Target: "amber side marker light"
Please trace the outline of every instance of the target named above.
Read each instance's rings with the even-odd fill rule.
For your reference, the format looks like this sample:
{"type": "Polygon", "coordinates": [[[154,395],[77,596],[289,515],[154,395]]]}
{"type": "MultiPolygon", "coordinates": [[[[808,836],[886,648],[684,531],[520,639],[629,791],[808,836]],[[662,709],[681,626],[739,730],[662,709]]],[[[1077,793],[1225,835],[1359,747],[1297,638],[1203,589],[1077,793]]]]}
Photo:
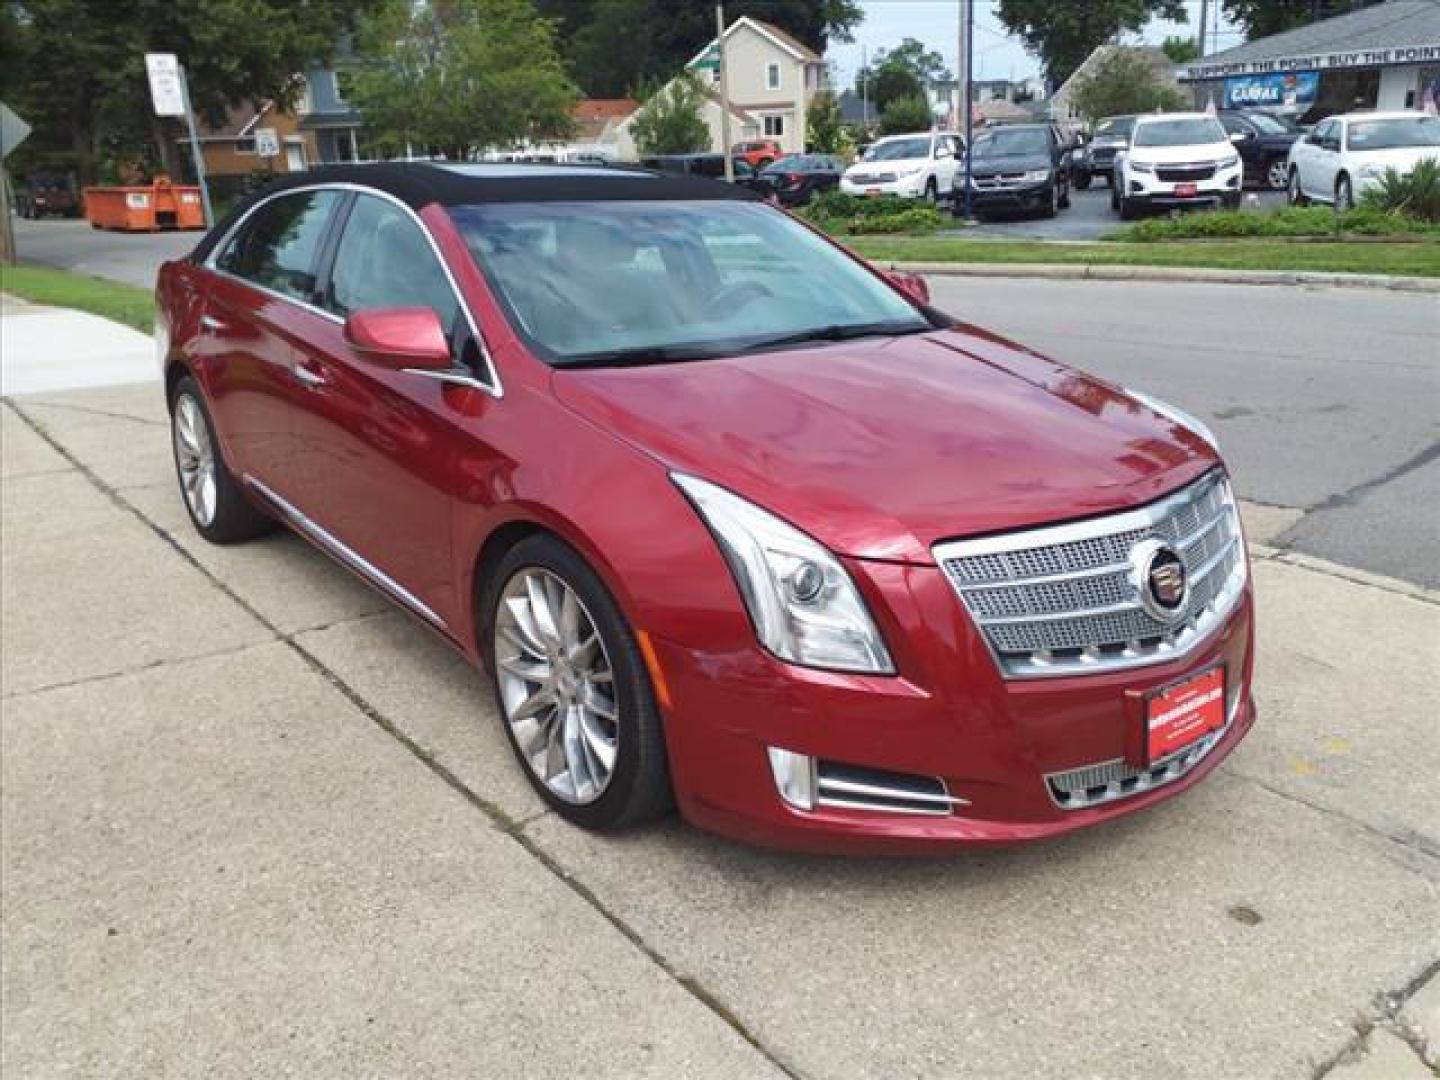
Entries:
{"type": "Polygon", "coordinates": [[[669,688],[649,635],[644,630],[637,630],[636,635],[640,650],[648,668],[657,698],[662,707],[668,710],[672,708],[672,699],[669,688]]]}

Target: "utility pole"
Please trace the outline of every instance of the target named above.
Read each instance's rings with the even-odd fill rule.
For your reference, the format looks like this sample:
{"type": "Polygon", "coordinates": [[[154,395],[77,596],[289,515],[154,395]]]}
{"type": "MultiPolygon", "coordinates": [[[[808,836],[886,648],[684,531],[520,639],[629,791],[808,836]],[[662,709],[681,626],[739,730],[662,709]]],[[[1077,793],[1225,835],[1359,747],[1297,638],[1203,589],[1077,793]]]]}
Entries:
{"type": "Polygon", "coordinates": [[[869,120],[869,102],[868,87],[869,81],[868,48],[862,43],[862,65],[860,82],[862,91],[862,122],[868,138],[869,120]]]}
{"type": "Polygon", "coordinates": [[[963,185],[963,217],[968,220],[972,213],[971,179],[972,175],[971,155],[973,103],[972,99],[973,23],[973,0],[960,0],[960,18],[958,67],[958,100],[962,111],[964,166],[963,185]]]}
{"type": "Polygon", "coordinates": [[[716,41],[719,76],[721,117],[722,151],[725,181],[734,183],[734,167],[731,154],[730,105],[728,90],[728,69],[725,59],[725,50],[724,46],[725,26],[723,4],[717,2],[715,10],[716,14],[717,36],[716,41]]]}
{"type": "Polygon", "coordinates": [[[1208,17],[1209,0],[1200,0],[1198,32],[1198,58],[1202,59],[1207,55],[1206,40],[1206,33],[1208,17]]]}

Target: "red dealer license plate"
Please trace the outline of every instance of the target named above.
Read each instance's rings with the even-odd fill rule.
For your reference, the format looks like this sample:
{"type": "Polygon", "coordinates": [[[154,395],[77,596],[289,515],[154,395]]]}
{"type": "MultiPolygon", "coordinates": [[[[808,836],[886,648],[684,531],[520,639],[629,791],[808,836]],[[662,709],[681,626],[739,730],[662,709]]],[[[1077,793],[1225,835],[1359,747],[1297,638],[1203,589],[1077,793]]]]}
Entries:
{"type": "Polygon", "coordinates": [[[1147,741],[1148,761],[1152,763],[1165,758],[1224,726],[1225,716],[1225,668],[1221,664],[1184,681],[1159,690],[1146,699],[1145,718],[1147,741]]]}
{"type": "Polygon", "coordinates": [[[1197,193],[1198,189],[1196,183],[1178,183],[1175,187],[1175,195],[1179,197],[1194,197],[1197,193]]]}

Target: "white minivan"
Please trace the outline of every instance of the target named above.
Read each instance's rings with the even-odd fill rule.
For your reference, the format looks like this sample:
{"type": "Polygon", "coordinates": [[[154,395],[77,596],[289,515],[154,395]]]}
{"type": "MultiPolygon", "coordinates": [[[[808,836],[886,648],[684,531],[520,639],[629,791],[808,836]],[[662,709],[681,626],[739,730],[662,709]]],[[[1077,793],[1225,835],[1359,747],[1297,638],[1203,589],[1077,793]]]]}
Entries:
{"type": "Polygon", "coordinates": [[[1206,113],[1173,113],[1136,116],[1127,147],[1115,159],[1110,205],[1127,221],[1147,208],[1195,205],[1219,205],[1233,209],[1241,205],[1242,160],[1217,117],[1206,113]]]}
{"type": "Polygon", "coordinates": [[[1374,186],[1389,168],[1405,176],[1424,158],[1440,158],[1440,117],[1417,112],[1370,112],[1337,115],[1324,120],[1291,146],[1288,164],[1288,199],[1293,206],[1313,199],[1334,204],[1339,210],[1348,210],[1368,187],[1374,186]]]}
{"type": "Polygon", "coordinates": [[[839,190],[850,195],[894,195],[906,198],[923,198],[932,201],[953,195],[957,168],[963,153],[963,139],[956,134],[944,131],[892,136],[880,139],[867,148],[861,160],[850,166],[841,177],[839,190]]]}

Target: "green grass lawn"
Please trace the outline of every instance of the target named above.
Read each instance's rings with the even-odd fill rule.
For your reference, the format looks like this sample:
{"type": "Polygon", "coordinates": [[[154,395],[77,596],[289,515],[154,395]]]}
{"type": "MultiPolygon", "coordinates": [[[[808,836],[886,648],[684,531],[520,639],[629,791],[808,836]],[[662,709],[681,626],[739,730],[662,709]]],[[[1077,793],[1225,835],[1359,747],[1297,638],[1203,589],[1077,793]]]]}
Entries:
{"type": "Polygon", "coordinates": [[[1015,263],[1083,265],[1141,265],[1256,270],[1341,272],[1440,277],[1440,241],[1396,242],[1299,242],[1271,239],[1238,239],[1215,242],[1162,242],[1129,243],[1115,241],[1075,244],[1050,243],[1043,241],[995,241],[953,237],[871,237],[839,237],[844,244],[869,260],[885,262],[1015,263]]]}
{"type": "Polygon", "coordinates": [[[78,274],[42,267],[22,265],[18,266],[0,266],[0,290],[36,303],[83,310],[117,321],[147,333],[151,332],[153,324],[154,300],[150,290],[78,274]]]}

